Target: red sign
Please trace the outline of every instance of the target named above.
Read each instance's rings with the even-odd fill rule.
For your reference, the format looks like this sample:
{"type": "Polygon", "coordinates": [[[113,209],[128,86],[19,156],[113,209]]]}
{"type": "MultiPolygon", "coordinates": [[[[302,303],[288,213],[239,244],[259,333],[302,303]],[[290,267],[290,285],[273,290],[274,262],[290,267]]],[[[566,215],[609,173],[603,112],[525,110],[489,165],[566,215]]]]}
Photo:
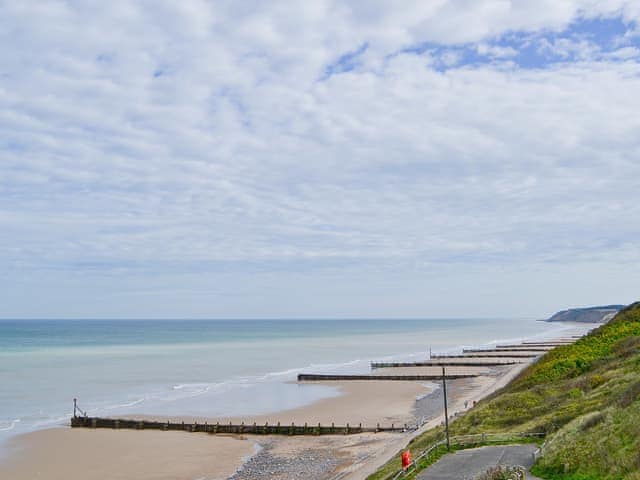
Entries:
{"type": "Polygon", "coordinates": [[[402,459],[402,468],[405,470],[410,466],[412,461],[411,458],[411,454],[410,450],[408,450],[403,452],[401,457],[402,459]]]}

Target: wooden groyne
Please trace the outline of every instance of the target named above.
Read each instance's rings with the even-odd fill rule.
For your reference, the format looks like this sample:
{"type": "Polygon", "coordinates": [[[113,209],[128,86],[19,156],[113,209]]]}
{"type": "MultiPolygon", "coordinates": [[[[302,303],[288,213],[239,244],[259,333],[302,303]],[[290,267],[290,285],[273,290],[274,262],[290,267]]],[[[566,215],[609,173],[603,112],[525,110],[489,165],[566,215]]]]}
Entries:
{"type": "Polygon", "coordinates": [[[530,344],[517,344],[501,345],[497,345],[493,348],[500,349],[518,349],[537,348],[552,349],[558,346],[562,346],[567,344],[562,343],[562,344],[537,343],[536,343],[530,344]]]}
{"type": "MultiPolygon", "coordinates": [[[[425,381],[442,380],[443,376],[441,375],[354,375],[344,375],[322,374],[298,374],[298,381],[358,381],[362,380],[381,381],[425,381]]],[[[478,377],[478,374],[448,374],[444,377],[447,379],[470,378],[478,377]]]]}
{"type": "Polygon", "coordinates": [[[463,353],[490,353],[494,352],[498,353],[507,352],[545,352],[551,349],[553,347],[547,348],[526,348],[528,347],[521,348],[517,348],[495,347],[497,348],[485,349],[463,349],[463,353]]]}
{"type": "Polygon", "coordinates": [[[445,354],[439,355],[433,354],[432,358],[436,359],[457,358],[525,358],[530,358],[539,356],[544,353],[533,353],[523,352],[520,354],[516,354],[516,352],[509,352],[503,353],[495,351],[483,351],[486,353],[462,354],[445,354]]]}
{"type": "Polygon", "coordinates": [[[344,435],[364,433],[391,432],[403,432],[415,430],[418,426],[397,426],[393,423],[389,428],[378,425],[374,427],[365,427],[360,424],[352,426],[348,424],[343,426],[332,425],[297,425],[293,423],[289,425],[273,424],[243,424],[199,423],[165,422],[125,419],[117,419],[93,417],[71,417],[71,428],[89,428],[150,430],[171,431],[198,432],[212,434],[241,434],[274,435],[344,435]]]}
{"type": "Polygon", "coordinates": [[[445,367],[486,367],[512,365],[523,363],[515,360],[497,361],[450,361],[428,360],[421,362],[371,362],[370,366],[372,369],[385,368],[410,367],[434,367],[438,366],[445,367]]]}

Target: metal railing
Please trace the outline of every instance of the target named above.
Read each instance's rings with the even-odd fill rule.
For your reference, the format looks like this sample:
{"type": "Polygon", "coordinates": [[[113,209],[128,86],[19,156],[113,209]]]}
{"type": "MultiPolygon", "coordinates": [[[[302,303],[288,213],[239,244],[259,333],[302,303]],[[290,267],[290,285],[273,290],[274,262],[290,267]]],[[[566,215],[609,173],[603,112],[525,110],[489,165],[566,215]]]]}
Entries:
{"type": "MultiPolygon", "coordinates": [[[[456,445],[460,446],[507,442],[529,438],[544,438],[545,433],[516,432],[517,433],[487,433],[468,435],[460,435],[450,437],[450,443],[452,446],[456,445]]],[[[439,447],[446,445],[446,439],[442,439],[426,448],[417,455],[408,466],[388,475],[384,480],[397,480],[405,476],[410,473],[417,471],[420,460],[426,458],[439,447]]]]}

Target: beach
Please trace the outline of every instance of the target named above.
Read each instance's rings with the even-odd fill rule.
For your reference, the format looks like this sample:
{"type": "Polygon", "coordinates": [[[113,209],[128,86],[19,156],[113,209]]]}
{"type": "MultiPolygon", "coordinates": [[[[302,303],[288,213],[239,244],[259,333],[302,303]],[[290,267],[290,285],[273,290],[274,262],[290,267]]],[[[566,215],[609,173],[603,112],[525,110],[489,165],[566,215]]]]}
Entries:
{"type": "MultiPolygon", "coordinates": [[[[173,479],[182,480],[231,478],[235,480],[289,479],[311,478],[325,480],[341,478],[354,480],[363,479],[396,454],[414,435],[443,422],[443,393],[440,381],[377,380],[298,382],[290,378],[298,371],[315,371],[311,367],[282,375],[262,376],[260,382],[239,384],[242,388],[230,391],[231,398],[243,400],[245,404],[270,405],[266,412],[258,408],[241,415],[215,415],[222,410],[212,403],[223,395],[211,396],[205,387],[201,396],[188,397],[182,402],[171,402],[163,413],[148,412],[144,403],[136,403],[124,409],[96,409],[102,417],[127,418],[192,423],[277,424],[358,426],[407,427],[406,431],[313,436],[255,435],[210,435],[203,433],[93,429],[61,427],[42,429],[12,436],[0,451],[0,478],[19,480],[36,478],[80,480],[89,479],[173,479]],[[290,402],[290,396],[307,401],[290,402]],[[270,397],[265,399],[257,395],[266,392],[270,397]]],[[[455,365],[461,359],[451,358],[452,365],[447,367],[447,375],[478,375],[472,378],[447,379],[449,414],[455,416],[472,407],[473,403],[502,387],[531,362],[533,358],[520,358],[516,364],[494,365],[496,359],[480,359],[478,366],[455,365]]],[[[442,368],[438,366],[378,368],[370,372],[376,375],[441,375],[442,368]]],[[[314,367],[319,371],[330,371],[362,373],[368,363],[347,362],[342,370],[314,367]]],[[[394,360],[423,361],[427,355],[411,353],[388,358],[394,360]]],[[[438,352],[457,354],[462,351],[449,343],[438,352]]],[[[586,327],[567,328],[561,331],[566,335],[584,332],[586,327]]],[[[327,343],[325,339],[312,338],[305,345],[327,343]]],[[[291,339],[278,340],[278,345],[291,345],[291,339]]],[[[481,342],[464,341],[468,345],[488,345],[481,342]]],[[[401,334],[397,334],[391,339],[401,342],[401,334]]],[[[378,346],[380,340],[376,337],[370,345],[378,346]]],[[[176,391],[183,392],[180,384],[176,391]]]]}
{"type": "Polygon", "coordinates": [[[13,439],[9,444],[10,456],[0,464],[0,478],[15,480],[41,479],[54,480],[93,480],[116,479],[126,480],[177,479],[192,480],[197,478],[218,479],[228,478],[242,465],[243,459],[254,454],[254,442],[232,437],[200,435],[178,432],[162,435],[157,432],[131,430],[127,431],[57,428],[30,433],[13,439]]]}
{"type": "MultiPolygon", "coordinates": [[[[10,460],[0,465],[0,477],[18,480],[36,478],[80,480],[85,479],[219,479],[231,477],[235,480],[312,478],[330,479],[340,475],[355,479],[363,478],[410,439],[411,434],[389,433],[321,436],[255,436],[247,435],[219,436],[196,433],[120,430],[54,428],[18,436],[10,442],[10,460]]],[[[320,400],[310,405],[273,414],[234,418],[174,417],[187,422],[250,422],[329,424],[343,425],[347,423],[412,425],[427,415],[432,415],[426,426],[438,425],[442,420],[441,389],[434,383],[399,381],[356,381],[352,382],[331,382],[342,393],[338,396],[320,400]]],[[[464,400],[470,403],[492,392],[521,369],[523,364],[498,368],[489,376],[449,381],[450,413],[464,410],[464,400]]]]}

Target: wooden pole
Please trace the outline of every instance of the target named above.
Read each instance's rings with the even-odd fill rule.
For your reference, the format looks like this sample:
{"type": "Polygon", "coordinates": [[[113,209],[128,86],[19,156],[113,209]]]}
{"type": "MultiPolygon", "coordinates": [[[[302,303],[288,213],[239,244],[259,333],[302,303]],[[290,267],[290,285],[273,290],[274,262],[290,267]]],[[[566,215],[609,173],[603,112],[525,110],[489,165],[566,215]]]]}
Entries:
{"type": "Polygon", "coordinates": [[[442,376],[443,386],[444,402],[445,422],[446,440],[447,450],[450,450],[449,424],[448,419],[447,394],[446,387],[445,367],[442,367],[442,376]]]}

